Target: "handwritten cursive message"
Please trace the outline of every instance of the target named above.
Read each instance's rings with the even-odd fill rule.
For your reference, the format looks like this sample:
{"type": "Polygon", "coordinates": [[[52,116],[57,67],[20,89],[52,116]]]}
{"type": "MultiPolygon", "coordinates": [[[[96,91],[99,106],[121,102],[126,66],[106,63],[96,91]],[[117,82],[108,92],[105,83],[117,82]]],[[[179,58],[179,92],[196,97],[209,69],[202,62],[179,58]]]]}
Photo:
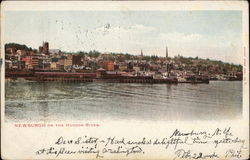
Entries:
{"type": "Polygon", "coordinates": [[[94,137],[85,135],[78,137],[67,137],[59,136],[52,142],[50,146],[45,146],[39,149],[34,153],[39,156],[46,155],[56,157],[62,157],[65,155],[90,155],[94,158],[99,158],[101,159],[111,155],[121,155],[125,157],[140,156],[145,156],[148,154],[152,154],[151,150],[156,150],[168,153],[164,156],[169,157],[174,160],[179,159],[222,159],[220,158],[229,159],[242,159],[242,152],[245,148],[245,140],[241,138],[234,135],[230,127],[226,128],[217,128],[212,132],[193,130],[186,132],[176,129],[170,135],[166,135],[166,137],[156,138],[151,138],[143,137],[135,139],[131,139],[124,137],[109,136],[105,138],[94,137]],[[209,147],[211,148],[207,150],[203,148],[209,147]],[[218,153],[217,150],[222,150],[222,152],[218,153]],[[197,150],[197,148],[202,148],[202,150],[197,150]]]}

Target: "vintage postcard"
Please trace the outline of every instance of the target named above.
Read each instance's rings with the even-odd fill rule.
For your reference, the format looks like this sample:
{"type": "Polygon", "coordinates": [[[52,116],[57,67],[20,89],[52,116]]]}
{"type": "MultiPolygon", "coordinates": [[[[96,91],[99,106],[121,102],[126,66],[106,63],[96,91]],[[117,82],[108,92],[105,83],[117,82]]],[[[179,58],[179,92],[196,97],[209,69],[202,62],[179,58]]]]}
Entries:
{"type": "Polygon", "coordinates": [[[123,159],[160,159],[164,160],[201,159],[249,159],[249,36],[248,3],[244,1],[163,1],[97,1],[93,2],[67,1],[3,1],[1,5],[1,159],[13,159],[98,159],[102,160],[123,159]]]}

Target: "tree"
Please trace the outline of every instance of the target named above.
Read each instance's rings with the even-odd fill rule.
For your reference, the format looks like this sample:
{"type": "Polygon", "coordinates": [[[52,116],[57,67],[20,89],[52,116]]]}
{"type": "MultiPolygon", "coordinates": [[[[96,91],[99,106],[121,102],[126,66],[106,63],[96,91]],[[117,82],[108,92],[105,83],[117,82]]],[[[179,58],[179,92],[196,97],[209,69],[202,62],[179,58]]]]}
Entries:
{"type": "Polygon", "coordinates": [[[32,48],[31,47],[27,47],[27,46],[23,44],[12,43],[9,43],[5,44],[5,52],[7,48],[16,48],[16,50],[23,50],[28,51],[32,51],[32,48]]]}
{"type": "Polygon", "coordinates": [[[97,58],[101,53],[95,50],[91,51],[89,51],[88,55],[91,57],[97,58]]]}
{"type": "Polygon", "coordinates": [[[125,59],[128,60],[131,58],[131,54],[130,56],[127,52],[125,55],[125,59]]]}
{"type": "Polygon", "coordinates": [[[152,57],[151,55],[151,60],[155,61],[158,60],[158,56],[154,55],[152,57]]]}

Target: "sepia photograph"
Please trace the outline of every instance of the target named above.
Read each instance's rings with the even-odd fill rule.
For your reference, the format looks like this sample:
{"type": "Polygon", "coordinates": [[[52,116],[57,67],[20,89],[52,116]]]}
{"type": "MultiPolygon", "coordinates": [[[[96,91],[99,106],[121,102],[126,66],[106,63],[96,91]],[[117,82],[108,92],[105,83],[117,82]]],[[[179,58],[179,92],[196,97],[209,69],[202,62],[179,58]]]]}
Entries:
{"type": "Polygon", "coordinates": [[[96,2],[65,1],[11,2],[1,2],[1,135],[2,159],[101,159],[105,160],[128,159],[160,159],[164,160],[201,159],[244,159],[249,157],[249,74],[248,5],[245,1],[227,1],[223,2],[209,1],[204,2],[196,1],[174,1],[96,2]]]}

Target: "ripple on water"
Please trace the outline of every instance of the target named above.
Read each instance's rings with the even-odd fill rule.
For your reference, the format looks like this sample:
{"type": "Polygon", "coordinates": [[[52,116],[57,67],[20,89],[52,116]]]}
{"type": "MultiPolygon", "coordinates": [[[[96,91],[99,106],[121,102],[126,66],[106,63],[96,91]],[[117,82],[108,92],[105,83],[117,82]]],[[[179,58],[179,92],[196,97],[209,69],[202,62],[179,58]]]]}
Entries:
{"type": "Polygon", "coordinates": [[[200,84],[196,85],[188,84],[153,84],[99,83],[58,83],[18,82],[6,83],[6,118],[19,120],[26,119],[35,120],[60,118],[65,119],[93,119],[97,118],[106,119],[104,118],[123,119],[162,120],[177,120],[200,119],[230,119],[239,116],[242,112],[242,82],[237,81],[229,82],[214,81],[209,84],[200,84]]]}

